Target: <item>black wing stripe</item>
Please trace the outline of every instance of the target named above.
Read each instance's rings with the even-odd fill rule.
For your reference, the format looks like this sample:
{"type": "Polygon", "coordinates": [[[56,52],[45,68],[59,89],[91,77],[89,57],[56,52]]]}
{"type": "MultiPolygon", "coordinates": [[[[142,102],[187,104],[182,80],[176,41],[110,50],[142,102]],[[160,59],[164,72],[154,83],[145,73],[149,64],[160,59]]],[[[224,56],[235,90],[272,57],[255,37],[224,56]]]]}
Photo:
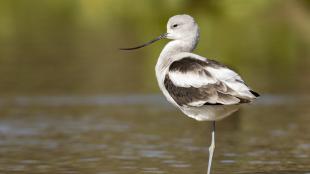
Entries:
{"type": "MultiPolygon", "coordinates": [[[[175,86],[171,80],[170,79],[168,75],[166,75],[164,82],[164,84],[167,90],[176,103],[181,106],[197,101],[206,101],[204,105],[220,105],[224,103],[226,102],[224,101],[234,101],[237,99],[234,96],[220,92],[218,92],[222,89],[221,85],[217,84],[213,84],[207,85],[202,88],[188,87],[183,87],[175,86]]],[[[241,103],[246,102],[248,101],[238,99],[241,103]]]]}
{"type": "Polygon", "coordinates": [[[179,71],[184,73],[190,71],[194,71],[208,65],[207,62],[206,62],[199,60],[191,58],[183,58],[183,59],[176,61],[171,64],[169,68],[170,71],[179,71]]]}
{"type": "Polygon", "coordinates": [[[177,104],[181,106],[185,104],[187,104],[193,102],[194,98],[197,99],[201,97],[201,95],[197,89],[197,88],[190,87],[188,88],[175,86],[171,80],[170,79],[168,75],[166,75],[164,82],[164,84],[167,90],[171,96],[176,102],[177,104]]]}
{"type": "MultiPolygon", "coordinates": [[[[174,62],[170,65],[168,74],[165,77],[164,81],[164,85],[171,96],[179,106],[186,105],[190,105],[197,101],[199,106],[202,103],[198,103],[205,101],[204,105],[217,105],[230,104],[247,103],[251,101],[250,99],[241,96],[239,97],[234,90],[221,81],[214,84],[209,84],[202,86],[198,88],[194,87],[183,87],[175,85],[172,81],[169,76],[169,72],[172,73],[176,72],[185,74],[188,73],[193,72],[198,75],[205,76],[209,76],[207,77],[213,78],[212,74],[206,70],[207,67],[218,68],[228,68],[216,61],[207,59],[205,61],[197,59],[190,57],[186,57],[174,62]]],[[[255,96],[259,96],[259,94],[253,91],[249,91],[255,96]]],[[[244,83],[242,80],[240,83],[244,83]]]]}
{"type": "Polygon", "coordinates": [[[174,62],[170,65],[169,70],[172,71],[179,71],[184,73],[190,71],[194,71],[203,67],[209,66],[212,67],[225,67],[225,68],[227,67],[214,60],[208,60],[204,61],[196,59],[189,57],[187,57],[180,60],[174,62]]]}

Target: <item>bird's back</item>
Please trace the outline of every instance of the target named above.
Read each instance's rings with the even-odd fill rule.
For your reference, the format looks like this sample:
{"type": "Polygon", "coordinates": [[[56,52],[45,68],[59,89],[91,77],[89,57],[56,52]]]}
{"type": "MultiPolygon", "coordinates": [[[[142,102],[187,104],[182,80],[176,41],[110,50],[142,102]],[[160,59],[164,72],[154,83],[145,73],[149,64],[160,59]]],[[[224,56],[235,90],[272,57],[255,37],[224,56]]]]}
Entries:
{"type": "Polygon", "coordinates": [[[213,120],[217,119],[211,114],[212,111],[220,113],[222,116],[235,110],[236,106],[242,103],[248,103],[254,100],[259,95],[248,87],[238,74],[226,66],[216,61],[204,58],[195,54],[189,53],[181,53],[171,57],[171,59],[167,67],[161,72],[162,79],[161,81],[163,89],[162,90],[169,101],[177,106],[186,114],[191,117],[201,120],[213,120]]]}

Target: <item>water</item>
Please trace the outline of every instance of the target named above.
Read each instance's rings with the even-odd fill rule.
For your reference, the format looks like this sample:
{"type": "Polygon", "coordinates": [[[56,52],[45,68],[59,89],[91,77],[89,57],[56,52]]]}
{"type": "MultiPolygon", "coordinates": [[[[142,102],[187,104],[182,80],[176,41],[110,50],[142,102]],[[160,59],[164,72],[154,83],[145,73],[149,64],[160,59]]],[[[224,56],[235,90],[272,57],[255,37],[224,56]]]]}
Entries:
{"type": "MultiPolygon", "coordinates": [[[[55,96],[47,100],[49,96],[1,98],[0,135],[0,173],[99,173],[108,174],[143,173],[153,173],[157,174],[166,173],[207,173],[208,147],[210,143],[210,122],[198,122],[186,117],[174,108],[167,104],[160,95],[136,95],[116,96],[111,95],[107,96],[55,96]]],[[[226,173],[247,174],[251,173],[268,174],[308,174],[310,170],[310,137],[308,133],[310,129],[309,104],[310,98],[306,96],[264,96],[255,103],[244,107],[236,113],[217,123],[216,146],[213,169],[214,173],[226,173]]]]}

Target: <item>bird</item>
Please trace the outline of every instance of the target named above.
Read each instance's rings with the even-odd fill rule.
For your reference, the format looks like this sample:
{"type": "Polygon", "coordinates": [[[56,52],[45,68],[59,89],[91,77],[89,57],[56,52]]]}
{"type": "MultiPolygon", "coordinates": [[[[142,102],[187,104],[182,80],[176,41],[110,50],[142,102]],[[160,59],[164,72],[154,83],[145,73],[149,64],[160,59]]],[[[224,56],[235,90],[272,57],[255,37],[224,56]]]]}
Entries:
{"type": "Polygon", "coordinates": [[[182,111],[186,115],[198,121],[211,121],[212,125],[211,144],[209,148],[209,157],[207,174],[210,174],[215,146],[215,123],[219,120],[225,118],[238,110],[241,104],[250,103],[260,96],[257,92],[253,91],[235,71],[215,60],[209,59],[193,53],[198,43],[200,36],[200,31],[198,25],[192,16],[185,14],[181,14],[170,17],[167,24],[167,32],[152,40],[144,44],[135,47],[125,48],[120,48],[120,50],[133,50],[142,48],[164,38],[172,40],[165,45],[158,58],[155,68],[156,77],[160,89],[168,101],[182,111]]]}

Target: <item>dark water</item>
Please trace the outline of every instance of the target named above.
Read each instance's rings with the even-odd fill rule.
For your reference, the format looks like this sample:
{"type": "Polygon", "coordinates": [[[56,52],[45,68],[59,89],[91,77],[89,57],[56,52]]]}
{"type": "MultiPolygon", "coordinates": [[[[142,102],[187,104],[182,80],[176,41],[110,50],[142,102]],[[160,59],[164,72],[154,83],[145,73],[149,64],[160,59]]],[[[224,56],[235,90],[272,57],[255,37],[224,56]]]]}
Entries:
{"type": "MultiPolygon", "coordinates": [[[[150,173],[160,174],[165,173],[207,173],[208,147],[210,143],[210,122],[198,122],[186,117],[174,108],[167,104],[160,95],[137,95],[115,96],[103,96],[14,97],[1,99],[0,136],[0,173],[101,173],[105,174],[150,173]]],[[[217,123],[216,146],[213,169],[214,173],[267,174],[310,174],[310,125],[309,108],[310,98],[306,96],[263,96],[256,103],[246,106],[231,116],[217,123]]]]}

